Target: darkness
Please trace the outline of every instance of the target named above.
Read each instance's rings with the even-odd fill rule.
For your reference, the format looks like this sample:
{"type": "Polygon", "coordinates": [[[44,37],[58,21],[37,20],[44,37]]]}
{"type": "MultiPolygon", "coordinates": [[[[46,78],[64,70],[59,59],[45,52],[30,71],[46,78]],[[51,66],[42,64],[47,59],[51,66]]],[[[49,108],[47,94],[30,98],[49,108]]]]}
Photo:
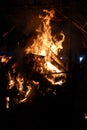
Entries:
{"type": "MultiPolygon", "coordinates": [[[[4,1],[0,1],[0,53],[12,54],[14,58],[10,62],[10,67],[9,64],[4,69],[0,68],[0,96],[1,94],[0,103],[0,130],[8,129],[12,129],[36,130],[65,129],[74,130],[76,129],[81,130],[85,130],[87,127],[87,120],[84,115],[87,114],[87,79],[86,81],[87,74],[87,28],[86,24],[87,18],[86,13],[87,15],[87,3],[82,0],[71,1],[73,0],[43,0],[45,1],[37,0],[17,0],[13,1],[9,0],[8,1],[2,0],[4,1]],[[55,93],[56,89],[56,96],[51,92],[47,93],[44,95],[40,94],[37,90],[33,96],[26,103],[22,103],[17,105],[9,110],[5,109],[5,105],[3,102],[7,93],[4,91],[6,87],[6,75],[8,70],[15,61],[15,58],[19,64],[19,70],[23,70],[23,62],[21,62],[23,58],[23,50],[26,45],[32,43],[32,39],[36,37],[36,33],[35,31],[40,22],[37,17],[39,13],[42,13],[43,8],[50,9],[54,8],[56,12],[55,18],[52,22],[52,29],[53,34],[58,34],[62,29],[64,32],[66,37],[64,43],[63,42],[64,50],[59,55],[64,55],[69,58],[65,62],[69,62],[69,67],[67,79],[66,83],[61,86],[63,87],[57,86],[55,88],[44,79],[42,75],[35,74],[33,77],[36,81],[40,81],[40,86],[44,89],[41,89],[45,92],[46,87],[51,87],[55,93]],[[80,63],[79,60],[79,56],[83,56],[83,54],[86,58],[80,63]],[[18,42],[21,44],[18,47],[18,42]],[[2,86],[3,83],[4,89],[2,86]]],[[[32,69],[32,63],[31,63],[28,69],[32,69]]]]}

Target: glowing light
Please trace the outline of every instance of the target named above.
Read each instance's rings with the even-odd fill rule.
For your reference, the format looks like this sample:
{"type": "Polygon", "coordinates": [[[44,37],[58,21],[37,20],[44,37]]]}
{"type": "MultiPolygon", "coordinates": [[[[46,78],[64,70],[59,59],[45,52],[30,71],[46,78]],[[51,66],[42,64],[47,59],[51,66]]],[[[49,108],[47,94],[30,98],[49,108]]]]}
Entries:
{"type": "Polygon", "coordinates": [[[10,70],[8,73],[8,80],[9,80],[8,84],[8,88],[11,89],[14,87],[15,83],[14,78],[11,77],[10,70]]]}
{"type": "MultiPolygon", "coordinates": [[[[39,19],[41,20],[41,24],[36,30],[37,34],[37,38],[33,40],[33,44],[32,45],[25,48],[25,53],[28,54],[30,53],[35,54],[40,56],[44,56],[45,58],[44,62],[38,60],[37,59],[38,64],[37,62],[38,65],[33,68],[40,73],[44,73],[44,71],[45,70],[46,70],[45,72],[47,72],[47,74],[50,70],[50,74],[53,73],[59,73],[63,71],[63,69],[58,68],[58,65],[57,66],[53,65],[52,61],[54,60],[54,61],[58,63],[56,64],[59,64],[64,67],[64,66],[61,61],[57,58],[57,56],[60,52],[62,48],[63,49],[62,43],[63,43],[65,39],[65,36],[62,30],[59,34],[60,37],[61,35],[61,39],[57,39],[56,35],[52,36],[52,31],[50,23],[51,23],[51,19],[53,19],[55,14],[55,11],[53,10],[47,11],[49,10],[44,10],[42,11],[46,14],[43,16],[44,15],[39,15],[39,19]],[[40,63],[42,62],[42,64],[40,63]],[[40,67],[37,67],[38,66],[40,67]]],[[[62,85],[63,84],[63,80],[61,81],[55,82],[55,78],[59,77],[60,75],[60,74],[58,74],[56,76],[54,75],[50,76],[50,78],[47,76],[44,77],[53,84],[58,84],[62,85]]],[[[62,73],[61,75],[64,75],[64,77],[67,77],[63,74],[62,73]]]]}
{"type": "Polygon", "coordinates": [[[61,61],[63,58],[64,57],[60,57],[61,61]]]}
{"type": "Polygon", "coordinates": [[[27,54],[31,53],[40,55],[44,56],[49,57],[51,56],[51,52],[50,54],[49,51],[53,51],[54,54],[55,52],[56,56],[60,50],[64,48],[63,47],[62,44],[65,39],[65,36],[62,30],[59,35],[62,37],[61,40],[58,40],[55,35],[53,36],[50,34],[52,33],[51,28],[51,24],[50,26],[51,19],[53,19],[55,12],[54,10],[48,11],[49,10],[44,10],[42,11],[46,13],[46,16],[43,17],[42,15],[39,15],[39,20],[40,18],[42,22],[41,23],[41,24],[36,31],[38,33],[37,38],[33,40],[33,44],[32,45],[27,47],[25,50],[26,54],[27,54]]]}
{"type": "MultiPolygon", "coordinates": [[[[44,17],[43,15],[39,15],[39,20],[40,18],[41,22],[40,26],[36,29],[37,35],[36,39],[33,39],[33,43],[31,45],[27,46],[26,46],[24,51],[26,55],[29,54],[33,54],[33,58],[34,64],[32,68],[32,70],[41,74],[43,74],[43,77],[49,82],[53,85],[59,85],[61,86],[66,80],[66,75],[67,74],[63,73],[65,68],[64,67],[63,63],[61,62],[63,58],[64,57],[60,57],[58,60],[58,55],[63,48],[62,43],[64,42],[65,38],[64,32],[62,31],[61,30],[59,34],[61,37],[61,39],[57,39],[57,36],[55,35],[52,36],[51,21],[52,18],[53,20],[55,13],[55,11],[53,10],[49,11],[47,10],[43,10],[44,14],[44,17]]],[[[15,103],[14,104],[24,103],[23,102],[27,101],[32,94],[33,88],[35,89],[38,88],[39,90],[39,82],[37,82],[33,80],[28,79],[28,75],[27,77],[25,73],[18,72],[18,67],[16,70],[17,64],[18,63],[14,63],[11,67],[11,70],[9,70],[8,75],[8,86],[7,84],[9,90],[13,89],[13,91],[16,89],[18,91],[14,92],[16,93],[16,96],[12,97],[15,103]],[[15,89],[14,90],[13,88],[15,87],[15,89]]],[[[7,63],[8,61],[11,57],[7,58],[4,55],[1,60],[2,63],[7,63]]],[[[6,108],[9,108],[9,104],[10,98],[8,97],[6,97],[6,108]]],[[[53,94],[56,95],[56,91],[54,91],[53,94]]],[[[42,93],[44,93],[43,91],[42,93]]],[[[19,43],[18,44],[19,46],[19,43]]]]}
{"type": "Polygon", "coordinates": [[[20,92],[21,91],[23,90],[23,86],[24,80],[22,76],[19,74],[21,73],[19,73],[16,78],[18,85],[17,83],[17,88],[20,92]]]}
{"type": "Polygon", "coordinates": [[[46,63],[47,69],[52,71],[53,72],[58,72],[56,73],[62,72],[58,69],[48,61],[46,63]]]}
{"type": "Polygon", "coordinates": [[[84,114],[84,117],[86,121],[87,119],[87,114],[84,114]]]}
{"type": "Polygon", "coordinates": [[[7,57],[4,55],[2,56],[0,56],[2,64],[3,63],[6,63],[13,57],[9,56],[11,57],[7,57]]]}
{"type": "Polygon", "coordinates": [[[82,62],[84,58],[82,55],[79,59],[80,62],[82,62]]]}
{"type": "Polygon", "coordinates": [[[8,97],[6,97],[6,109],[9,109],[10,106],[9,105],[10,98],[8,97]]]}

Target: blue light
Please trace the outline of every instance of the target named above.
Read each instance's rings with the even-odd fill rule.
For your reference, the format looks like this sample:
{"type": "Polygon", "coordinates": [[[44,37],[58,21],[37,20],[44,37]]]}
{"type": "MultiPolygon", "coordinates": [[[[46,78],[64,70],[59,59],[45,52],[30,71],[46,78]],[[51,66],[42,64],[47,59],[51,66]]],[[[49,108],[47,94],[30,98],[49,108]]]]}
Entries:
{"type": "Polygon", "coordinates": [[[83,56],[80,56],[79,59],[80,62],[82,62],[84,58],[83,56]]]}

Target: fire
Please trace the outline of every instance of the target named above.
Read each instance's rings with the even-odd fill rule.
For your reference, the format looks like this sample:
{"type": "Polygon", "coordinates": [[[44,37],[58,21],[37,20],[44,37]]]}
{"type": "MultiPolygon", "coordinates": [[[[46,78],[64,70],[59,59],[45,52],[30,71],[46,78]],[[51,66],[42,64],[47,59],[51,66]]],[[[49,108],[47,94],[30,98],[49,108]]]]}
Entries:
{"type": "Polygon", "coordinates": [[[46,57],[51,56],[51,52],[50,54],[49,51],[53,51],[56,55],[58,54],[58,50],[64,49],[63,48],[62,44],[65,39],[65,34],[64,36],[63,32],[60,32],[60,34],[62,37],[62,39],[58,41],[56,38],[56,36],[53,36],[51,35],[52,31],[51,32],[51,27],[50,23],[52,18],[54,18],[55,11],[54,10],[48,11],[49,10],[44,10],[42,11],[46,13],[46,16],[44,17],[41,15],[39,15],[39,19],[41,19],[41,24],[36,31],[38,34],[36,39],[34,39],[33,44],[25,49],[26,53],[27,54],[32,53],[34,54],[46,56],[46,57]]]}
{"type": "MultiPolygon", "coordinates": [[[[24,77],[20,75],[22,74],[18,73],[17,75],[14,74],[14,70],[13,73],[9,71],[8,74],[8,82],[7,89],[10,93],[10,91],[15,89],[16,90],[16,94],[14,90],[15,96],[16,97],[12,96],[14,97],[10,97],[7,98],[6,96],[6,102],[8,98],[9,98],[9,102],[10,101],[10,98],[13,98],[14,102],[14,104],[18,104],[26,101],[30,93],[31,93],[32,87],[29,80],[28,82],[26,81],[25,81],[24,77]]],[[[6,108],[10,105],[7,103],[10,103],[8,102],[7,101],[6,108]]]]}
{"type": "Polygon", "coordinates": [[[59,70],[53,65],[48,61],[47,61],[45,66],[46,66],[47,69],[55,73],[55,72],[58,73],[62,71],[59,70]]]}
{"type": "Polygon", "coordinates": [[[14,87],[15,83],[14,79],[11,77],[10,70],[8,73],[8,78],[9,82],[8,83],[9,89],[12,89],[14,87]]]}
{"type": "Polygon", "coordinates": [[[9,109],[10,105],[9,107],[9,97],[6,97],[6,109],[9,109]]]}
{"type": "MultiPolygon", "coordinates": [[[[42,74],[45,79],[53,85],[61,86],[65,81],[66,83],[66,75],[65,73],[61,73],[65,71],[65,67],[62,62],[58,59],[58,55],[63,48],[62,44],[66,38],[62,30],[59,35],[62,38],[58,40],[56,35],[52,36],[52,32],[51,21],[54,17],[55,13],[56,12],[52,9],[51,11],[45,10],[43,10],[44,15],[39,15],[39,18],[41,22],[41,25],[36,29],[37,35],[36,39],[33,39],[33,41],[32,45],[27,46],[24,51],[26,56],[30,54],[34,55],[33,56],[33,58],[29,57],[26,64],[27,64],[28,66],[32,59],[35,65],[30,64],[32,67],[33,72],[37,72],[40,74],[42,74]]],[[[14,62],[12,65],[10,70],[8,71],[7,76],[8,78],[7,91],[11,92],[14,91],[14,94],[6,97],[6,106],[7,110],[10,106],[9,105],[12,99],[15,105],[26,101],[30,96],[33,90],[38,89],[39,89],[40,82],[39,81],[35,81],[29,78],[28,74],[28,72],[30,76],[31,74],[32,76],[31,71],[29,72],[22,71],[22,73],[17,71],[21,70],[20,69],[20,64],[19,67],[17,62],[14,62]],[[17,68],[18,66],[19,68],[17,68]],[[27,74],[25,74],[26,72],[27,74]],[[14,95],[15,93],[15,97],[14,95]]],[[[12,57],[1,56],[1,61],[3,64],[8,62],[12,57]]],[[[56,96],[55,90],[54,93],[56,96]]],[[[26,68],[25,69],[26,71],[26,68]]]]}
{"type": "MultiPolygon", "coordinates": [[[[51,20],[54,18],[55,12],[53,9],[51,11],[45,10],[42,11],[46,14],[45,16],[41,15],[39,15],[39,19],[41,20],[41,25],[37,28],[39,29],[36,29],[37,34],[38,34],[36,39],[34,39],[32,45],[27,47],[25,50],[26,54],[30,54],[30,53],[40,56],[44,56],[44,60],[45,58],[43,65],[44,63],[44,67],[42,64],[41,66],[41,61],[36,61],[38,62],[37,64],[39,65],[39,73],[43,73],[44,74],[46,71],[48,74],[50,70],[51,73],[57,73],[58,78],[60,75],[59,73],[63,71],[64,71],[65,67],[64,66],[57,57],[61,50],[62,49],[63,49],[62,43],[63,43],[65,39],[65,36],[62,30],[59,35],[61,36],[61,39],[58,40],[56,37],[56,35],[52,36],[52,29],[50,23],[51,25],[51,20]],[[57,64],[55,65],[51,62],[55,61],[57,64]],[[58,66],[58,63],[61,67],[61,70],[58,66]],[[40,68],[41,68],[43,69],[40,70],[40,68]],[[43,71],[45,70],[45,72],[43,71]]],[[[61,85],[62,85],[63,82],[65,82],[64,79],[62,83],[62,80],[58,82],[54,82],[54,80],[56,76],[54,76],[53,74],[52,79],[49,79],[46,75],[46,79],[52,83],[54,85],[58,84],[61,85]]],[[[66,78],[66,75],[65,74],[61,74],[63,77],[66,78]]],[[[36,69],[37,71],[38,69],[37,65],[36,67],[35,65],[36,69]]]]}
{"type": "Polygon", "coordinates": [[[1,56],[0,55],[1,63],[6,63],[13,57],[10,56],[6,57],[5,55],[1,56]]]}
{"type": "Polygon", "coordinates": [[[18,90],[19,90],[20,92],[24,90],[23,89],[24,79],[23,78],[20,74],[19,72],[16,78],[17,84],[18,85],[16,85],[18,90]]]}

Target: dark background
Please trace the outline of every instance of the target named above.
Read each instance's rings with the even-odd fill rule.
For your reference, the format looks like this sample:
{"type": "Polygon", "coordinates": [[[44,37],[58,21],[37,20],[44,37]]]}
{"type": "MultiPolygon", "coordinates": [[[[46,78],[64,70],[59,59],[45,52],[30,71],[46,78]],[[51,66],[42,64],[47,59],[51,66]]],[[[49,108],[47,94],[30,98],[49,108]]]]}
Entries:
{"type": "MultiPolygon", "coordinates": [[[[69,0],[43,0],[45,1],[37,0],[16,0],[14,1],[10,0],[6,0],[8,1],[2,0],[4,1],[0,1],[0,52],[11,52],[15,51],[18,47],[18,40],[20,43],[20,48],[24,48],[27,42],[30,40],[31,36],[35,35],[36,36],[35,30],[39,24],[38,18],[37,18],[39,13],[41,13],[44,8],[51,10],[50,9],[54,8],[56,12],[56,17],[52,24],[53,28],[53,32],[57,34],[61,29],[64,31],[66,38],[63,44],[64,44],[64,51],[63,53],[69,57],[69,72],[70,76],[66,84],[60,88],[57,89],[57,96],[51,95],[53,94],[48,94],[45,96],[40,95],[36,94],[34,98],[32,103],[27,103],[16,106],[15,108],[10,110],[6,110],[2,109],[0,112],[1,117],[0,115],[1,120],[0,125],[1,129],[22,129],[29,130],[54,129],[52,130],[59,129],[79,129],[83,130],[87,128],[86,126],[87,122],[85,118],[84,114],[87,113],[87,80],[86,82],[87,73],[86,75],[87,69],[87,62],[84,62],[84,64],[78,66],[78,60],[77,62],[78,57],[81,53],[84,54],[84,50],[86,50],[87,48],[87,30],[86,26],[87,16],[86,17],[87,11],[87,4],[85,1],[81,0],[73,0],[75,1],[69,0]]],[[[43,84],[46,86],[46,83],[43,84]]]]}

